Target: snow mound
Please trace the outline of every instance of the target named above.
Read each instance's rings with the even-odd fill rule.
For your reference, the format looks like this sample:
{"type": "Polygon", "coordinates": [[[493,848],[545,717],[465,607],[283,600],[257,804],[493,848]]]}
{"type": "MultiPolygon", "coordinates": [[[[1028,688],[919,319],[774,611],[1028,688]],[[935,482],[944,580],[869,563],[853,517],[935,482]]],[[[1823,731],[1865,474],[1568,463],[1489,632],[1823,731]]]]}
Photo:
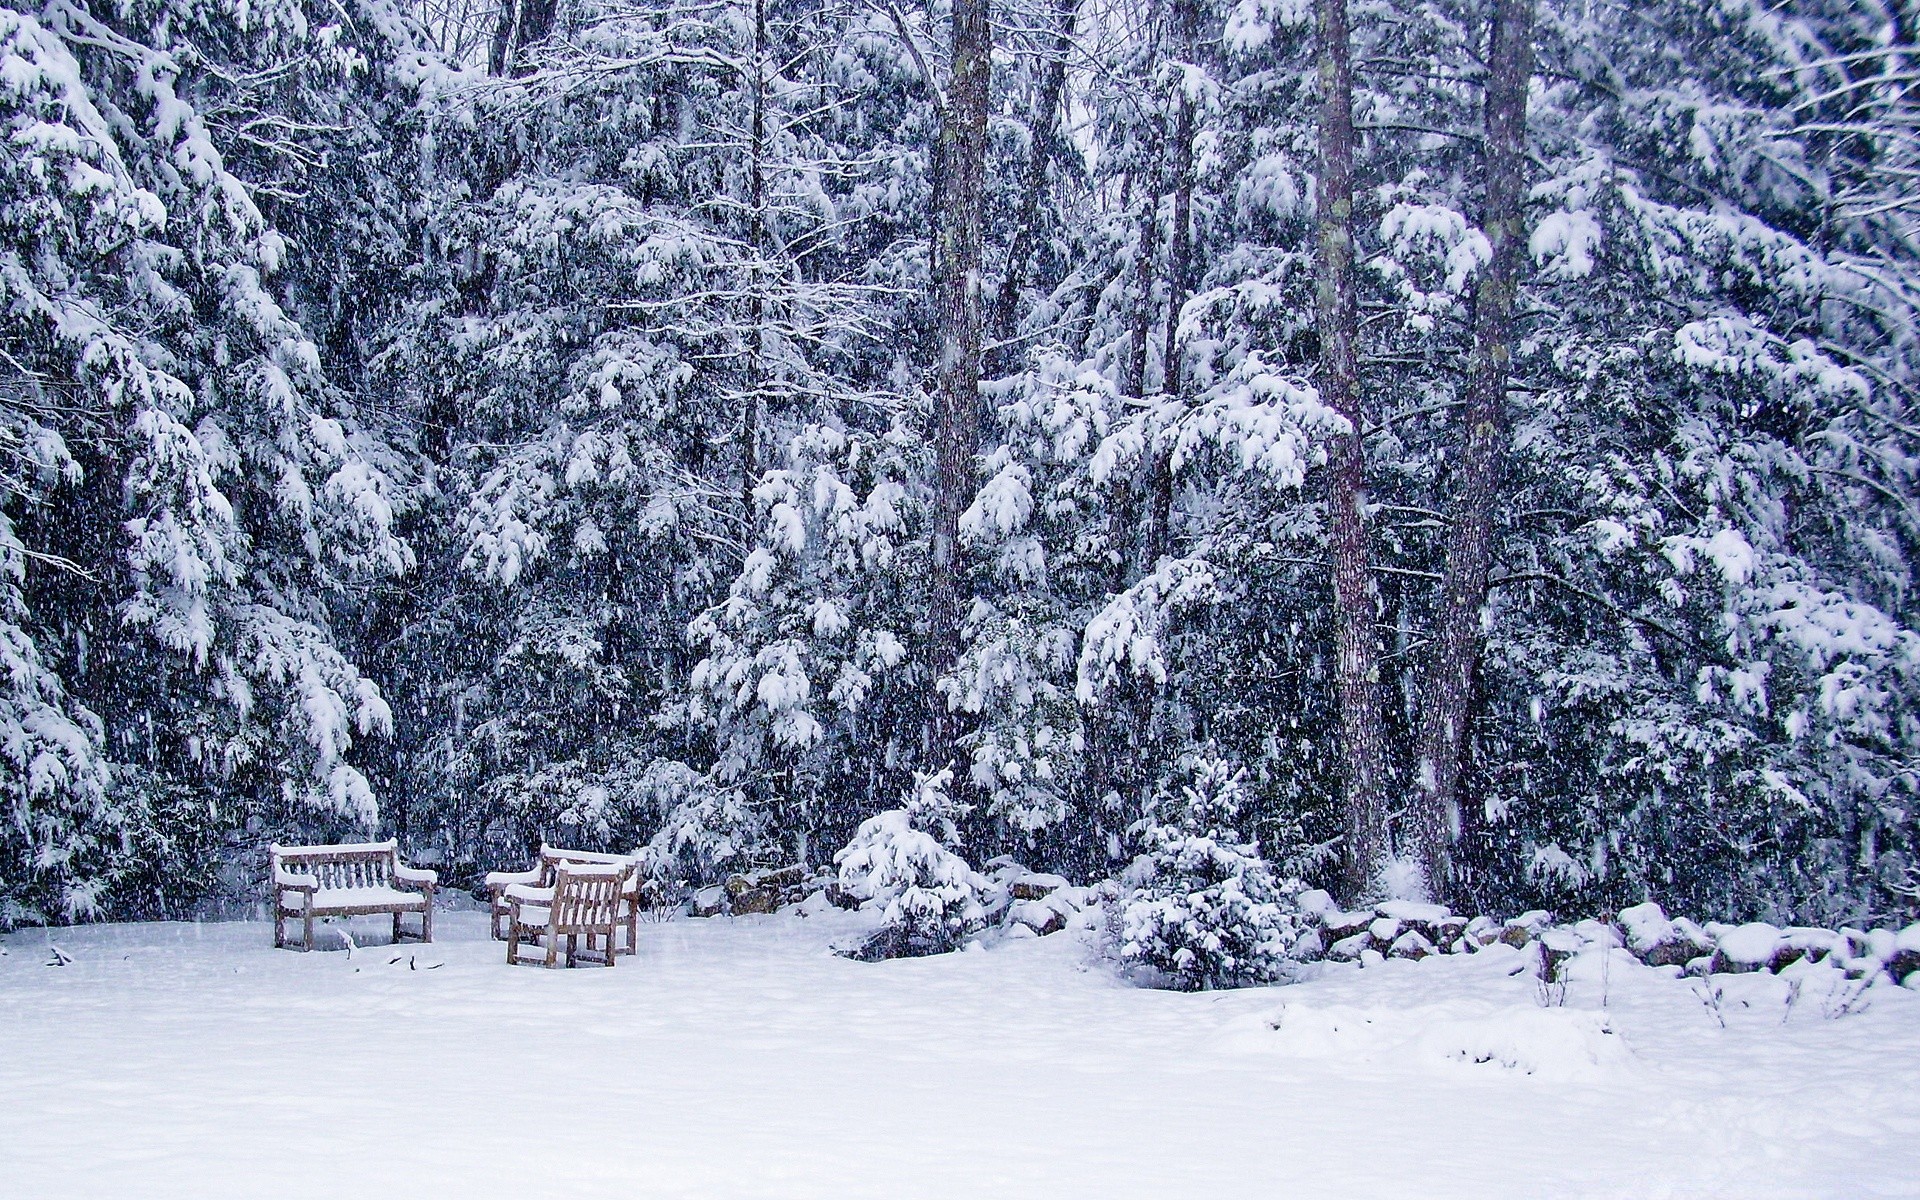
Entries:
{"type": "Polygon", "coordinates": [[[1718,950],[1731,963],[1745,966],[1763,966],[1771,962],[1781,945],[1782,937],[1780,930],[1770,924],[1755,922],[1731,928],[1714,930],[1718,935],[1718,950]]]}
{"type": "Polygon", "coordinates": [[[1605,1013],[1584,1009],[1519,1006],[1468,1011],[1459,1006],[1366,1007],[1289,1002],[1278,1011],[1243,1020],[1228,1028],[1222,1048],[1299,1058],[1399,1064],[1420,1063],[1443,1069],[1460,1065],[1491,1066],[1554,1081],[1587,1081],[1632,1069],[1634,1056],[1605,1013]]]}
{"type": "Polygon", "coordinates": [[[1581,1009],[1515,1007],[1487,1017],[1436,1023],[1419,1037],[1420,1055],[1473,1064],[1491,1064],[1549,1080],[1589,1080],[1629,1067],[1631,1055],[1622,1039],[1611,1027],[1604,1013],[1581,1009]]]}

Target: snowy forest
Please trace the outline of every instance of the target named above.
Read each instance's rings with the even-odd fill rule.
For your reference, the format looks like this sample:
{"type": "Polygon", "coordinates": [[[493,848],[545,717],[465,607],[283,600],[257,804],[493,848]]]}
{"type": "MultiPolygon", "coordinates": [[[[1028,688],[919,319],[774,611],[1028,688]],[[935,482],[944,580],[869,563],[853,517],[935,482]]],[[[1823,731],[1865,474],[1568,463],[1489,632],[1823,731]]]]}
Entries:
{"type": "Polygon", "coordinates": [[[258,892],[266,842],[389,836],[459,886],[549,840],[645,855],[663,885],[702,887],[744,867],[857,860],[882,836],[917,831],[976,866],[1003,854],[1084,884],[1117,875],[1140,853],[1259,854],[1273,875],[1337,894],[1597,915],[1648,900],[1723,920],[1904,923],[1920,911],[1920,90],[1920,10],[1896,0],[253,0],[5,0],[0,5],[0,657],[0,925],[172,916],[258,892]]]}

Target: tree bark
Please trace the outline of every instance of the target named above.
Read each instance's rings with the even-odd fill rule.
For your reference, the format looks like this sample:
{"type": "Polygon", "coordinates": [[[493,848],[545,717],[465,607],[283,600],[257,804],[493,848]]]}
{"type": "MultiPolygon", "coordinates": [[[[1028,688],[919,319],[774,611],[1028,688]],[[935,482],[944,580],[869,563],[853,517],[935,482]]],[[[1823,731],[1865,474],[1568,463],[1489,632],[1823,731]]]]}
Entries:
{"type": "MultiPolygon", "coordinates": [[[[1177,341],[1181,313],[1191,288],[1192,231],[1191,219],[1194,178],[1195,111],[1192,99],[1184,85],[1175,101],[1177,114],[1171,149],[1171,180],[1174,189],[1166,276],[1168,301],[1163,343],[1163,393],[1171,400],[1179,400],[1182,384],[1182,370],[1177,341]]],[[[1149,502],[1146,555],[1148,570],[1170,552],[1172,507],[1174,485],[1170,445],[1154,446],[1149,474],[1149,502]]],[[[1178,0],[1174,8],[1174,35],[1184,62],[1192,60],[1198,47],[1198,14],[1194,0],[1178,0]]]]}
{"type": "Polygon", "coordinates": [[[931,552],[929,701],[933,765],[958,765],[957,722],[937,684],[959,660],[965,565],[958,539],[958,518],[974,492],[982,331],[981,304],[982,213],[985,185],[987,116],[991,81],[991,35],[987,0],[953,0],[951,74],[939,150],[941,181],[934,252],[934,281],[939,349],[933,408],[936,473],[931,552]]]}
{"type": "Polygon", "coordinates": [[[1327,502],[1332,583],[1335,602],[1337,689],[1342,727],[1345,847],[1342,888],[1349,902],[1370,894],[1389,849],[1383,795],[1385,748],[1379,691],[1379,639],[1376,624],[1377,601],[1368,558],[1369,541],[1365,505],[1364,415],[1359,395],[1357,364],[1357,305],[1353,277],[1353,148],[1351,54],[1346,0],[1319,0],[1318,80],[1321,97],[1317,194],[1317,320],[1320,340],[1319,383],[1322,399],[1351,426],[1335,445],[1328,475],[1327,502]]]}
{"type": "Polygon", "coordinates": [[[524,74],[520,51],[528,46],[544,40],[552,31],[558,5],[557,0],[502,0],[489,53],[489,72],[495,77],[524,74]]]}
{"type": "Polygon", "coordinates": [[[1491,558],[1493,517],[1504,474],[1507,433],[1505,398],[1513,347],[1513,314],[1525,243],[1521,211],[1524,194],[1526,100],[1533,62],[1533,0],[1496,0],[1485,97],[1485,192],[1482,224],[1493,253],[1474,290],[1473,347],[1463,410],[1465,429],[1453,477],[1452,511],[1433,650],[1421,687],[1414,823],[1429,886],[1437,898],[1451,898],[1456,888],[1452,849],[1462,830],[1458,790],[1463,747],[1472,709],[1472,682],[1483,648],[1482,620],[1491,558]]]}
{"type": "Polygon", "coordinates": [[[746,545],[751,545],[755,511],[753,496],[758,474],[757,444],[764,369],[762,358],[764,338],[767,227],[765,197],[765,115],[767,43],[765,0],[754,0],[754,18],[751,113],[750,118],[749,240],[751,245],[751,283],[748,299],[748,328],[745,365],[748,390],[741,419],[740,445],[741,497],[746,545]]]}

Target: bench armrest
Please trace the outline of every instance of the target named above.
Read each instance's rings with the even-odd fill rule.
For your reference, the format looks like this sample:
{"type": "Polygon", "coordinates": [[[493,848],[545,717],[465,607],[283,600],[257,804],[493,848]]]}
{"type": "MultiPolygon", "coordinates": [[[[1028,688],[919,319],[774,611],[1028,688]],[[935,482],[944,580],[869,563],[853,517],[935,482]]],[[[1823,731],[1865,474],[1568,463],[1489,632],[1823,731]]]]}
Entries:
{"type": "Polygon", "coordinates": [[[272,880],[276,888],[306,891],[317,891],[319,885],[316,877],[310,874],[290,871],[282,867],[275,867],[272,880]]]}
{"type": "Polygon", "coordinates": [[[555,888],[539,888],[523,884],[512,884],[505,889],[505,898],[510,905],[525,904],[543,906],[551,905],[555,896],[555,888]]]}
{"type": "Polygon", "coordinates": [[[406,884],[423,885],[430,890],[437,885],[437,872],[430,869],[414,868],[396,864],[394,868],[394,877],[397,883],[406,884]]]}

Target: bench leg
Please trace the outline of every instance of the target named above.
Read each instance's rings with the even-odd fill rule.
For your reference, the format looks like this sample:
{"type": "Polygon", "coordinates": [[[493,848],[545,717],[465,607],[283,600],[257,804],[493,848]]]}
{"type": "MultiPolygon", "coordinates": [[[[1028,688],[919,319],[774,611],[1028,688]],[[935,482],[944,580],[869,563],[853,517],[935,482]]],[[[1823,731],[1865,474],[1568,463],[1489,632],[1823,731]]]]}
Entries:
{"type": "Polygon", "coordinates": [[[304,929],[304,938],[303,953],[312,951],[314,942],[313,935],[313,916],[310,904],[303,917],[304,929]]]}
{"type": "Polygon", "coordinates": [[[433,939],[433,915],[434,911],[432,894],[428,893],[426,906],[423,911],[422,928],[422,943],[431,943],[433,939]]]}
{"type": "Polygon", "coordinates": [[[284,948],[284,923],[285,919],[278,898],[274,902],[275,911],[273,948],[284,948]]]}
{"type": "Polygon", "coordinates": [[[545,966],[550,969],[555,966],[559,939],[559,935],[550,928],[546,934],[546,947],[545,966]]]}
{"type": "Polygon", "coordinates": [[[402,934],[401,917],[400,913],[397,911],[392,914],[392,929],[390,943],[396,945],[400,942],[402,934]]]}
{"type": "Polygon", "coordinates": [[[517,922],[512,922],[509,926],[507,938],[507,960],[510,965],[516,963],[518,956],[519,926],[517,922]]]}

